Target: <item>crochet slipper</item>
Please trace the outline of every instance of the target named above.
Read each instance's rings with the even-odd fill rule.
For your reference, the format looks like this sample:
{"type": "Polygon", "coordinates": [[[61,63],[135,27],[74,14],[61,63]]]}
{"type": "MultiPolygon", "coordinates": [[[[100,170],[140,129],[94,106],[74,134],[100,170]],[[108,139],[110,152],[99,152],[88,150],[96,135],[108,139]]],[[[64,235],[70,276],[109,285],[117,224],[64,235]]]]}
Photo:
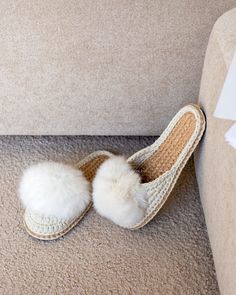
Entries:
{"type": "Polygon", "coordinates": [[[151,145],[143,149],[136,153],[127,160],[122,157],[114,156],[107,160],[101,165],[93,182],[93,196],[94,206],[98,213],[123,227],[131,229],[137,229],[142,227],[148,223],[158,212],[165,203],[173,188],[182,170],[202,137],[205,127],[205,118],[200,108],[196,105],[188,105],[180,110],[170,123],[161,136],[151,145]]]}
{"type": "Polygon", "coordinates": [[[64,235],[72,229],[83,217],[90,208],[92,204],[92,200],[90,192],[90,185],[99,166],[113,154],[106,151],[98,151],[91,154],[76,165],[76,168],[61,163],[51,162],[40,163],[30,167],[25,171],[21,180],[19,190],[19,196],[25,208],[24,221],[25,228],[30,235],[38,239],[45,240],[51,240],[56,239],[64,235]]]}

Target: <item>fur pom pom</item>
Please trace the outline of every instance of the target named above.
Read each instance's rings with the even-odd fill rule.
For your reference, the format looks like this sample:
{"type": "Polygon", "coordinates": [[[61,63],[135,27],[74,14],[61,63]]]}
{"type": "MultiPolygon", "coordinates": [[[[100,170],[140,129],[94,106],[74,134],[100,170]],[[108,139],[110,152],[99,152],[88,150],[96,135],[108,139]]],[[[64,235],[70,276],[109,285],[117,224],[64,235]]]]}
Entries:
{"type": "Polygon", "coordinates": [[[147,205],[146,200],[146,193],[140,181],[140,176],[133,170],[124,157],[118,156],[114,156],[103,163],[98,170],[95,178],[93,182],[93,200],[95,208],[99,214],[111,220],[122,227],[129,227],[134,225],[138,222],[141,221],[144,216],[147,205]]]}
{"type": "Polygon", "coordinates": [[[89,189],[89,182],[86,180],[81,171],[65,164],[53,162],[43,162],[30,167],[25,171],[21,180],[19,188],[19,195],[23,204],[28,210],[46,217],[56,217],[60,219],[68,220],[80,215],[85,209],[91,200],[89,189]]]}

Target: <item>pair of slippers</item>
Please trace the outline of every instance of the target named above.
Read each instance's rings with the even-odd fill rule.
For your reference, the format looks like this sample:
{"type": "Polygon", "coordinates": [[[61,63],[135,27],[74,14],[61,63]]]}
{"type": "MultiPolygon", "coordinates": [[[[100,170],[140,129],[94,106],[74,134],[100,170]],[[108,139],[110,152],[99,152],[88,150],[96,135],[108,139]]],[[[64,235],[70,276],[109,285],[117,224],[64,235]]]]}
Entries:
{"type": "Polygon", "coordinates": [[[182,170],[202,137],[205,127],[204,115],[199,107],[195,105],[188,105],[181,109],[173,119],[160,137],[151,145],[141,150],[126,160],[123,156],[118,156],[106,151],[96,151],[81,161],[74,167],[60,163],[50,162],[40,163],[28,168],[24,173],[20,183],[19,196],[25,208],[24,223],[27,232],[33,237],[44,240],[51,240],[59,238],[71,230],[83,217],[93,204],[97,212],[122,227],[130,229],[138,229],[147,224],[157,213],[168,198],[182,170]]]}

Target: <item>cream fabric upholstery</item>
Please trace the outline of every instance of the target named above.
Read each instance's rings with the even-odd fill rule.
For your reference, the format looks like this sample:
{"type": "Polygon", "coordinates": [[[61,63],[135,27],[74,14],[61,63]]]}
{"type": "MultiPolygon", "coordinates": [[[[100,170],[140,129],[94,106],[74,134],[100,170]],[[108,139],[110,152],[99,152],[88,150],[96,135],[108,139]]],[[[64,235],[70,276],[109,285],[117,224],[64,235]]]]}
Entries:
{"type": "Polygon", "coordinates": [[[0,134],[88,134],[156,135],[161,133],[168,122],[179,109],[186,104],[197,100],[203,61],[208,38],[215,20],[223,13],[235,5],[235,0],[194,1],[182,0],[130,1],[82,0],[18,1],[1,0],[0,7],[0,134]]]}
{"type": "Polygon", "coordinates": [[[235,295],[236,289],[236,194],[236,151],[225,142],[224,135],[232,124],[232,122],[214,118],[213,115],[226,75],[234,53],[236,50],[236,7],[222,16],[216,23],[211,35],[206,56],[200,92],[200,102],[207,116],[207,129],[203,143],[196,156],[196,167],[200,193],[205,214],[207,226],[213,252],[220,290],[222,295],[235,295]]]}

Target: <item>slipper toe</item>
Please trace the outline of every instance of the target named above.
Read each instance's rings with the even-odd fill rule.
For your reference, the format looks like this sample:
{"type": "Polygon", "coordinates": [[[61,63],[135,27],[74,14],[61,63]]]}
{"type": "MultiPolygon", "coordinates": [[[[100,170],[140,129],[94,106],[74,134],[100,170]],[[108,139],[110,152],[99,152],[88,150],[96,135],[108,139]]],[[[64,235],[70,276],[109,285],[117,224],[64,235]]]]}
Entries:
{"type": "Polygon", "coordinates": [[[139,174],[135,172],[124,157],[118,156],[113,156],[102,164],[99,168],[93,183],[93,200],[96,211],[101,215],[109,219],[115,223],[123,227],[129,227],[140,221],[145,215],[147,206],[146,197],[147,197],[146,192],[141,184],[141,182],[139,174]]]}
{"type": "Polygon", "coordinates": [[[27,230],[32,236],[43,239],[50,239],[57,238],[63,235],[73,227],[81,218],[91,203],[90,186],[88,182],[81,171],[65,164],[53,162],[44,162],[29,167],[24,173],[19,186],[19,196],[25,208],[24,222],[27,230]]]}

